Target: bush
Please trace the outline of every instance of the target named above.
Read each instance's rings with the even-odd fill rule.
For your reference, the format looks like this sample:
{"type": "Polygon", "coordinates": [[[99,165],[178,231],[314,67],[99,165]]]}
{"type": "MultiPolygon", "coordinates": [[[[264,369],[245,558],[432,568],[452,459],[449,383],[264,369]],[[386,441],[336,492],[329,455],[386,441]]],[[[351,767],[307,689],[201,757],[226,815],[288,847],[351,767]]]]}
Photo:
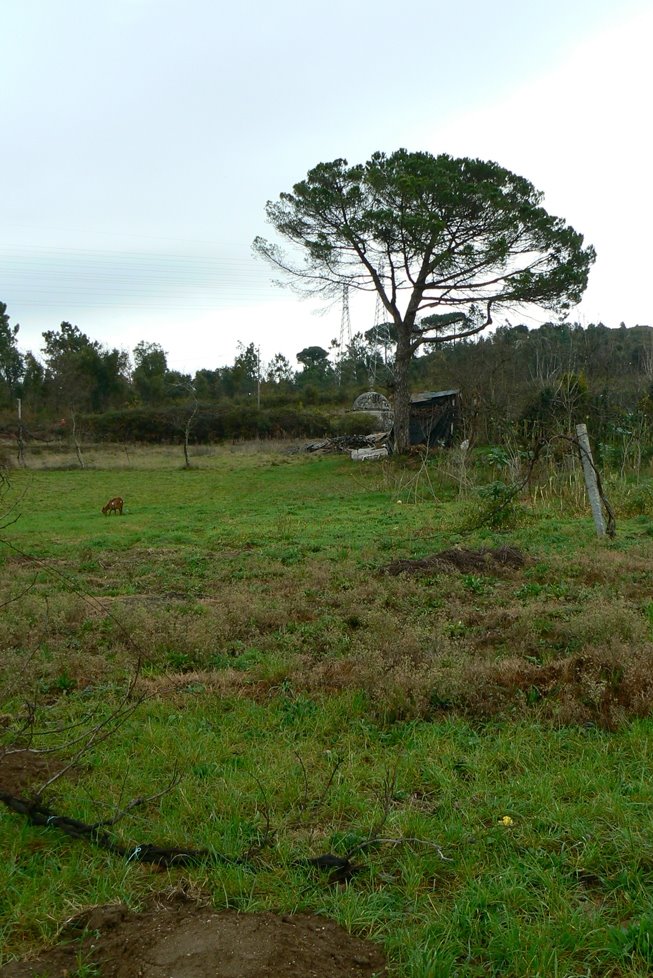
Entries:
{"type": "Polygon", "coordinates": [[[497,480],[489,484],[476,488],[476,499],[470,502],[460,529],[464,531],[486,526],[498,531],[513,529],[522,523],[527,516],[527,511],[518,501],[518,492],[515,486],[497,480]]]}
{"type": "Polygon", "coordinates": [[[653,513],[653,480],[647,480],[636,484],[628,485],[610,486],[608,491],[611,496],[615,492],[614,498],[619,514],[626,517],[642,515],[652,517],[653,513]]]}
{"type": "MultiPolygon", "coordinates": [[[[190,440],[192,444],[207,444],[228,440],[243,440],[259,438],[313,438],[333,434],[337,426],[329,415],[295,406],[280,407],[272,409],[259,409],[254,403],[230,403],[216,407],[201,407],[193,419],[190,440]]],[[[192,408],[181,405],[175,408],[133,408],[84,417],[83,422],[85,431],[94,441],[137,442],[148,444],[177,443],[182,439],[185,422],[192,408]]]]}
{"type": "Polygon", "coordinates": [[[379,421],[375,415],[357,411],[348,413],[333,419],[333,433],[337,435],[366,435],[374,432],[379,431],[379,421]]]}

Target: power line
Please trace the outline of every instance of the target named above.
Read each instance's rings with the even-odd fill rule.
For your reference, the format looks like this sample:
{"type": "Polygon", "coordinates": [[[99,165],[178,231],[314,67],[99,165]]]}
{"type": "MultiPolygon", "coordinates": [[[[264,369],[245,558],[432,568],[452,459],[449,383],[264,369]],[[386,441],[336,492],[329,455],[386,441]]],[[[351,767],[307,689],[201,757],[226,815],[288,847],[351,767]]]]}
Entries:
{"type": "Polygon", "coordinates": [[[248,249],[252,246],[250,242],[230,242],[223,240],[199,238],[185,238],[181,239],[179,235],[151,234],[134,233],[121,229],[117,231],[110,231],[99,229],[94,225],[83,227],[62,224],[58,222],[54,225],[44,225],[39,222],[37,226],[31,222],[4,219],[3,226],[5,233],[11,229],[17,229],[26,230],[33,234],[41,235],[47,232],[54,232],[59,236],[63,233],[73,233],[77,235],[89,235],[96,237],[130,239],[153,242],[169,241],[179,245],[181,240],[185,246],[197,245],[203,248],[248,249]]]}
{"type": "Polygon", "coordinates": [[[16,249],[0,246],[3,298],[24,307],[46,307],[57,302],[84,308],[92,308],[106,304],[117,309],[130,303],[165,309],[180,303],[193,308],[212,309],[218,304],[276,299],[284,294],[268,279],[268,273],[253,258],[90,249],[50,249],[42,246],[16,249]]]}
{"type": "Polygon", "coordinates": [[[244,268],[263,268],[262,264],[253,258],[239,258],[202,255],[182,255],[144,252],[106,251],[55,249],[32,250],[22,252],[15,249],[3,249],[0,245],[0,255],[4,256],[3,261],[23,263],[65,263],[67,259],[92,263],[114,264],[117,260],[121,262],[136,263],[150,262],[155,265],[170,263],[186,263],[201,267],[212,268],[216,266],[240,266],[244,268]]]}

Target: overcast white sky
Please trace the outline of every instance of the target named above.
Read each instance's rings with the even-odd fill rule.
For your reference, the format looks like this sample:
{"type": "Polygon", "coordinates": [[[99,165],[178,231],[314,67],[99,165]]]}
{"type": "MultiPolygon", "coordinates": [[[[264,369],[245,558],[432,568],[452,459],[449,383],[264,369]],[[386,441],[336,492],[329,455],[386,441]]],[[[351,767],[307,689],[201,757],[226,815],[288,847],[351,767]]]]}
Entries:
{"type": "MultiPolygon", "coordinates": [[[[351,163],[364,161],[376,150],[409,149],[493,159],[528,178],[545,193],[545,207],[569,221],[599,251],[586,296],[572,318],[618,325],[653,324],[650,241],[653,207],[650,189],[653,7],[642,0],[485,0],[414,0],[409,6],[383,0],[313,4],[308,0],[222,4],[212,0],[2,0],[0,78],[0,300],[6,302],[12,323],[20,322],[19,347],[40,352],[42,331],[70,320],[95,340],[131,350],[140,339],[161,343],[173,368],[189,371],[232,363],[238,341],[259,343],[264,361],[280,350],[290,358],[305,345],[327,345],[340,329],[340,311],[315,316],[310,305],[272,286],[270,271],[250,256],[252,238],[269,233],[263,208],[319,162],[345,156],[351,163]]],[[[373,306],[352,305],[353,331],[373,325],[373,306]]],[[[534,311],[531,326],[545,318],[534,311]]]]}

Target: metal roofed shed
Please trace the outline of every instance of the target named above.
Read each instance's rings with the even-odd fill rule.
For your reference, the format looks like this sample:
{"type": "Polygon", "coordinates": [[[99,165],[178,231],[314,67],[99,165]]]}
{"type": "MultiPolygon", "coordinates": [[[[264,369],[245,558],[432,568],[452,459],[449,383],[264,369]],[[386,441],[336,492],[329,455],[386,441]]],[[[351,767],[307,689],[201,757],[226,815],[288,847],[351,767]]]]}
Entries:
{"type": "Polygon", "coordinates": [[[411,395],[410,418],[410,445],[422,445],[448,447],[453,443],[456,423],[458,418],[460,392],[457,388],[451,390],[422,392],[411,395]]]}

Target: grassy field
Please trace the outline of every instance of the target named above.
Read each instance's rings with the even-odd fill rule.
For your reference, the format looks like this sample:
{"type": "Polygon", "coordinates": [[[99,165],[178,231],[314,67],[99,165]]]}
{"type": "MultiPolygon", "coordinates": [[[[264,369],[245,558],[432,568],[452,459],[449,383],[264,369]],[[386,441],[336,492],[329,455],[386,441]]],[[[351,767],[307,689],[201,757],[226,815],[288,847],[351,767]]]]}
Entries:
{"type": "Polygon", "coordinates": [[[497,514],[487,493],[460,492],[455,474],[442,467],[354,465],[348,459],[233,449],[206,453],[182,471],[180,453],[130,450],[86,455],[91,467],[81,471],[44,456],[27,471],[13,471],[3,497],[0,735],[16,744],[27,700],[35,705],[36,746],[55,746],[91,729],[116,705],[133,676],[143,701],[112,736],[83,753],[78,769],[49,788],[46,801],[55,811],[89,822],[111,818],[133,798],[162,793],[176,771],[181,783],[114,825],[117,841],[201,848],[247,860],[238,866],[213,862],[158,872],[0,812],[0,941],[6,961],[54,938],[62,922],[86,906],[121,900],[136,908],[153,892],[178,887],[209,894],[216,907],[321,912],[383,944],[393,975],[414,978],[493,976],[645,976],[653,971],[653,722],[653,596],[651,589],[653,498],[650,481],[609,487],[619,523],[615,541],[598,541],[577,484],[549,484],[497,514]],[[383,572],[394,560],[422,558],[453,547],[475,551],[508,546],[524,555],[524,566],[438,566],[395,575],[383,572]],[[301,861],[328,852],[354,851],[359,870],[345,883],[301,861]],[[102,517],[101,505],[118,493],[125,498],[125,516],[102,517]]]}

